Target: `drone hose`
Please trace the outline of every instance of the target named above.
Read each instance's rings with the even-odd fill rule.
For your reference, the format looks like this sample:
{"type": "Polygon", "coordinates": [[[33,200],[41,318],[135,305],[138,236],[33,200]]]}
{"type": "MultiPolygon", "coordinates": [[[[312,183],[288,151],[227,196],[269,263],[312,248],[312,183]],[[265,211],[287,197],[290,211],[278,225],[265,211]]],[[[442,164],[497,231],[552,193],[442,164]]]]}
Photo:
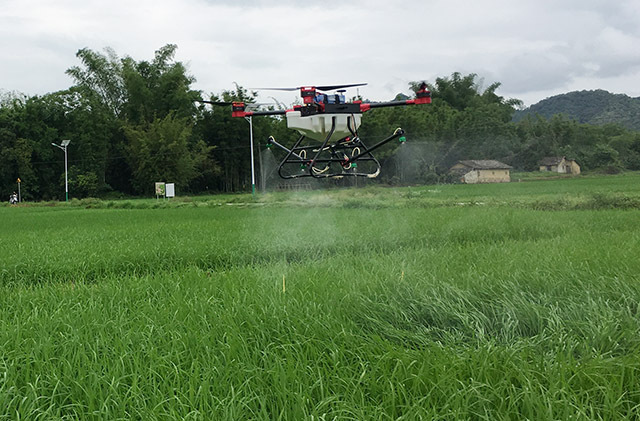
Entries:
{"type": "Polygon", "coordinates": [[[380,167],[378,167],[375,173],[371,174],[367,174],[367,178],[375,178],[379,175],[380,171],[380,167]]]}
{"type": "Polygon", "coordinates": [[[312,171],[316,174],[322,174],[328,171],[329,167],[328,164],[324,169],[320,170],[315,167],[316,166],[312,167],[312,171]]]}

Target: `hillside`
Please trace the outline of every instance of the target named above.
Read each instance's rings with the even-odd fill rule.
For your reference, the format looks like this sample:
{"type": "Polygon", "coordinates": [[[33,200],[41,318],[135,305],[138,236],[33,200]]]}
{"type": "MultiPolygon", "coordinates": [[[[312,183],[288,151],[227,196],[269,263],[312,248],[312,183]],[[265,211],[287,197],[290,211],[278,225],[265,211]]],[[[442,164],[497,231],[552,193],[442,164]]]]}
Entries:
{"type": "Polygon", "coordinates": [[[529,115],[538,114],[547,118],[555,114],[561,113],[581,123],[600,125],[608,123],[617,123],[629,129],[640,130],[640,97],[633,98],[623,94],[615,94],[602,90],[576,91],[547,98],[525,109],[515,113],[513,120],[517,122],[529,115]]]}

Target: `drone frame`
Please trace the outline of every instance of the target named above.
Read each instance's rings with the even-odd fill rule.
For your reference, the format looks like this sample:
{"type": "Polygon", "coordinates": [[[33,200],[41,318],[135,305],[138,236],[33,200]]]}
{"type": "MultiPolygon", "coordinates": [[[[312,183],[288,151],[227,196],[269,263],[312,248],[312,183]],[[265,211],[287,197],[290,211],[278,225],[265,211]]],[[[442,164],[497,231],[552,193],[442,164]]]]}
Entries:
{"type": "MultiPolygon", "coordinates": [[[[347,176],[374,178],[380,173],[381,167],[380,162],[373,156],[372,152],[391,141],[401,137],[405,132],[400,128],[396,129],[393,134],[368,148],[357,134],[361,114],[372,109],[377,108],[425,104],[431,103],[431,95],[424,82],[419,88],[414,99],[387,102],[365,103],[358,101],[347,103],[336,94],[334,102],[316,100],[317,90],[325,91],[365,85],[359,84],[288,88],[263,88],[274,90],[299,90],[304,103],[287,110],[247,111],[244,102],[224,102],[200,101],[216,105],[232,105],[232,117],[272,116],[285,115],[289,128],[297,130],[301,135],[292,147],[288,148],[270,137],[267,146],[274,145],[286,152],[286,156],[280,163],[278,170],[279,176],[284,179],[290,179],[303,177],[324,178],[339,178],[347,176]],[[370,171],[359,171],[358,162],[374,164],[369,167],[370,171]],[[311,144],[303,143],[308,138],[320,143],[311,144]],[[325,131],[327,120],[330,116],[330,130],[325,131]],[[321,131],[314,123],[320,123],[321,131]]],[[[325,99],[329,95],[320,93],[325,99]]]]}
{"type": "Polygon", "coordinates": [[[269,137],[267,146],[274,145],[285,151],[287,154],[280,164],[278,170],[280,177],[284,179],[290,179],[303,177],[326,178],[340,178],[346,176],[356,176],[374,178],[380,173],[381,167],[380,162],[373,156],[372,152],[387,143],[402,136],[405,132],[400,128],[396,129],[392,135],[379,142],[369,148],[352,129],[352,135],[342,138],[335,142],[328,143],[335,130],[335,117],[332,117],[332,128],[321,145],[302,145],[307,136],[301,135],[290,149],[277,142],[273,136],[269,137]],[[363,172],[358,169],[358,161],[374,163],[371,171],[363,172]],[[298,165],[300,172],[285,171],[285,168],[291,168],[295,170],[298,165]]]}

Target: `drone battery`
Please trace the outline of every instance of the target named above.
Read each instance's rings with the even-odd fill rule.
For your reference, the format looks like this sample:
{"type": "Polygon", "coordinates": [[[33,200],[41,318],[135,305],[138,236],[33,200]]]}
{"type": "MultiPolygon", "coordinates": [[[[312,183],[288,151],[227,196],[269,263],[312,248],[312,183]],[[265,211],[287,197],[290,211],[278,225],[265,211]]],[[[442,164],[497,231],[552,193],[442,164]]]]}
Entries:
{"type": "Polygon", "coordinates": [[[344,95],[336,94],[334,95],[327,95],[325,96],[326,100],[325,103],[330,104],[341,104],[345,103],[345,99],[344,95]]]}
{"type": "Polygon", "coordinates": [[[334,95],[322,94],[320,93],[315,96],[314,101],[315,102],[319,104],[343,104],[347,101],[345,101],[345,96],[341,94],[332,94],[334,95]]]}
{"type": "Polygon", "coordinates": [[[325,107],[325,112],[330,113],[345,113],[347,114],[360,113],[360,105],[355,103],[341,103],[337,104],[327,104],[325,107]]]}

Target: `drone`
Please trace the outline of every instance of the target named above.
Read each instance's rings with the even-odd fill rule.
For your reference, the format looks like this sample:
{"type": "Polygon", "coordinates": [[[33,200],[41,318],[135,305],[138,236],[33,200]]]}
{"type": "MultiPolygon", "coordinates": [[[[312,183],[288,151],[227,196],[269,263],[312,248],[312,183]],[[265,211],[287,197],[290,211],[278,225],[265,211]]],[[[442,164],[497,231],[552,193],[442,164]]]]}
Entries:
{"type": "Polygon", "coordinates": [[[291,179],[303,177],[324,178],[341,178],[347,176],[374,178],[379,175],[381,168],[380,162],[371,153],[394,139],[405,140],[404,131],[399,127],[389,136],[369,147],[365,144],[358,134],[363,112],[377,108],[427,104],[431,103],[431,95],[425,82],[421,84],[414,99],[396,101],[365,103],[359,100],[347,102],[344,94],[346,88],[366,85],[366,83],[319,86],[304,86],[293,88],[261,88],[265,90],[299,91],[303,103],[286,110],[248,110],[248,105],[243,102],[198,101],[204,103],[232,106],[232,117],[282,116],[286,118],[288,128],[295,130],[301,135],[291,148],[281,144],[271,135],[266,147],[276,146],[284,157],[279,164],[278,173],[282,179],[291,179]],[[337,93],[327,93],[335,90],[337,93]]]}

